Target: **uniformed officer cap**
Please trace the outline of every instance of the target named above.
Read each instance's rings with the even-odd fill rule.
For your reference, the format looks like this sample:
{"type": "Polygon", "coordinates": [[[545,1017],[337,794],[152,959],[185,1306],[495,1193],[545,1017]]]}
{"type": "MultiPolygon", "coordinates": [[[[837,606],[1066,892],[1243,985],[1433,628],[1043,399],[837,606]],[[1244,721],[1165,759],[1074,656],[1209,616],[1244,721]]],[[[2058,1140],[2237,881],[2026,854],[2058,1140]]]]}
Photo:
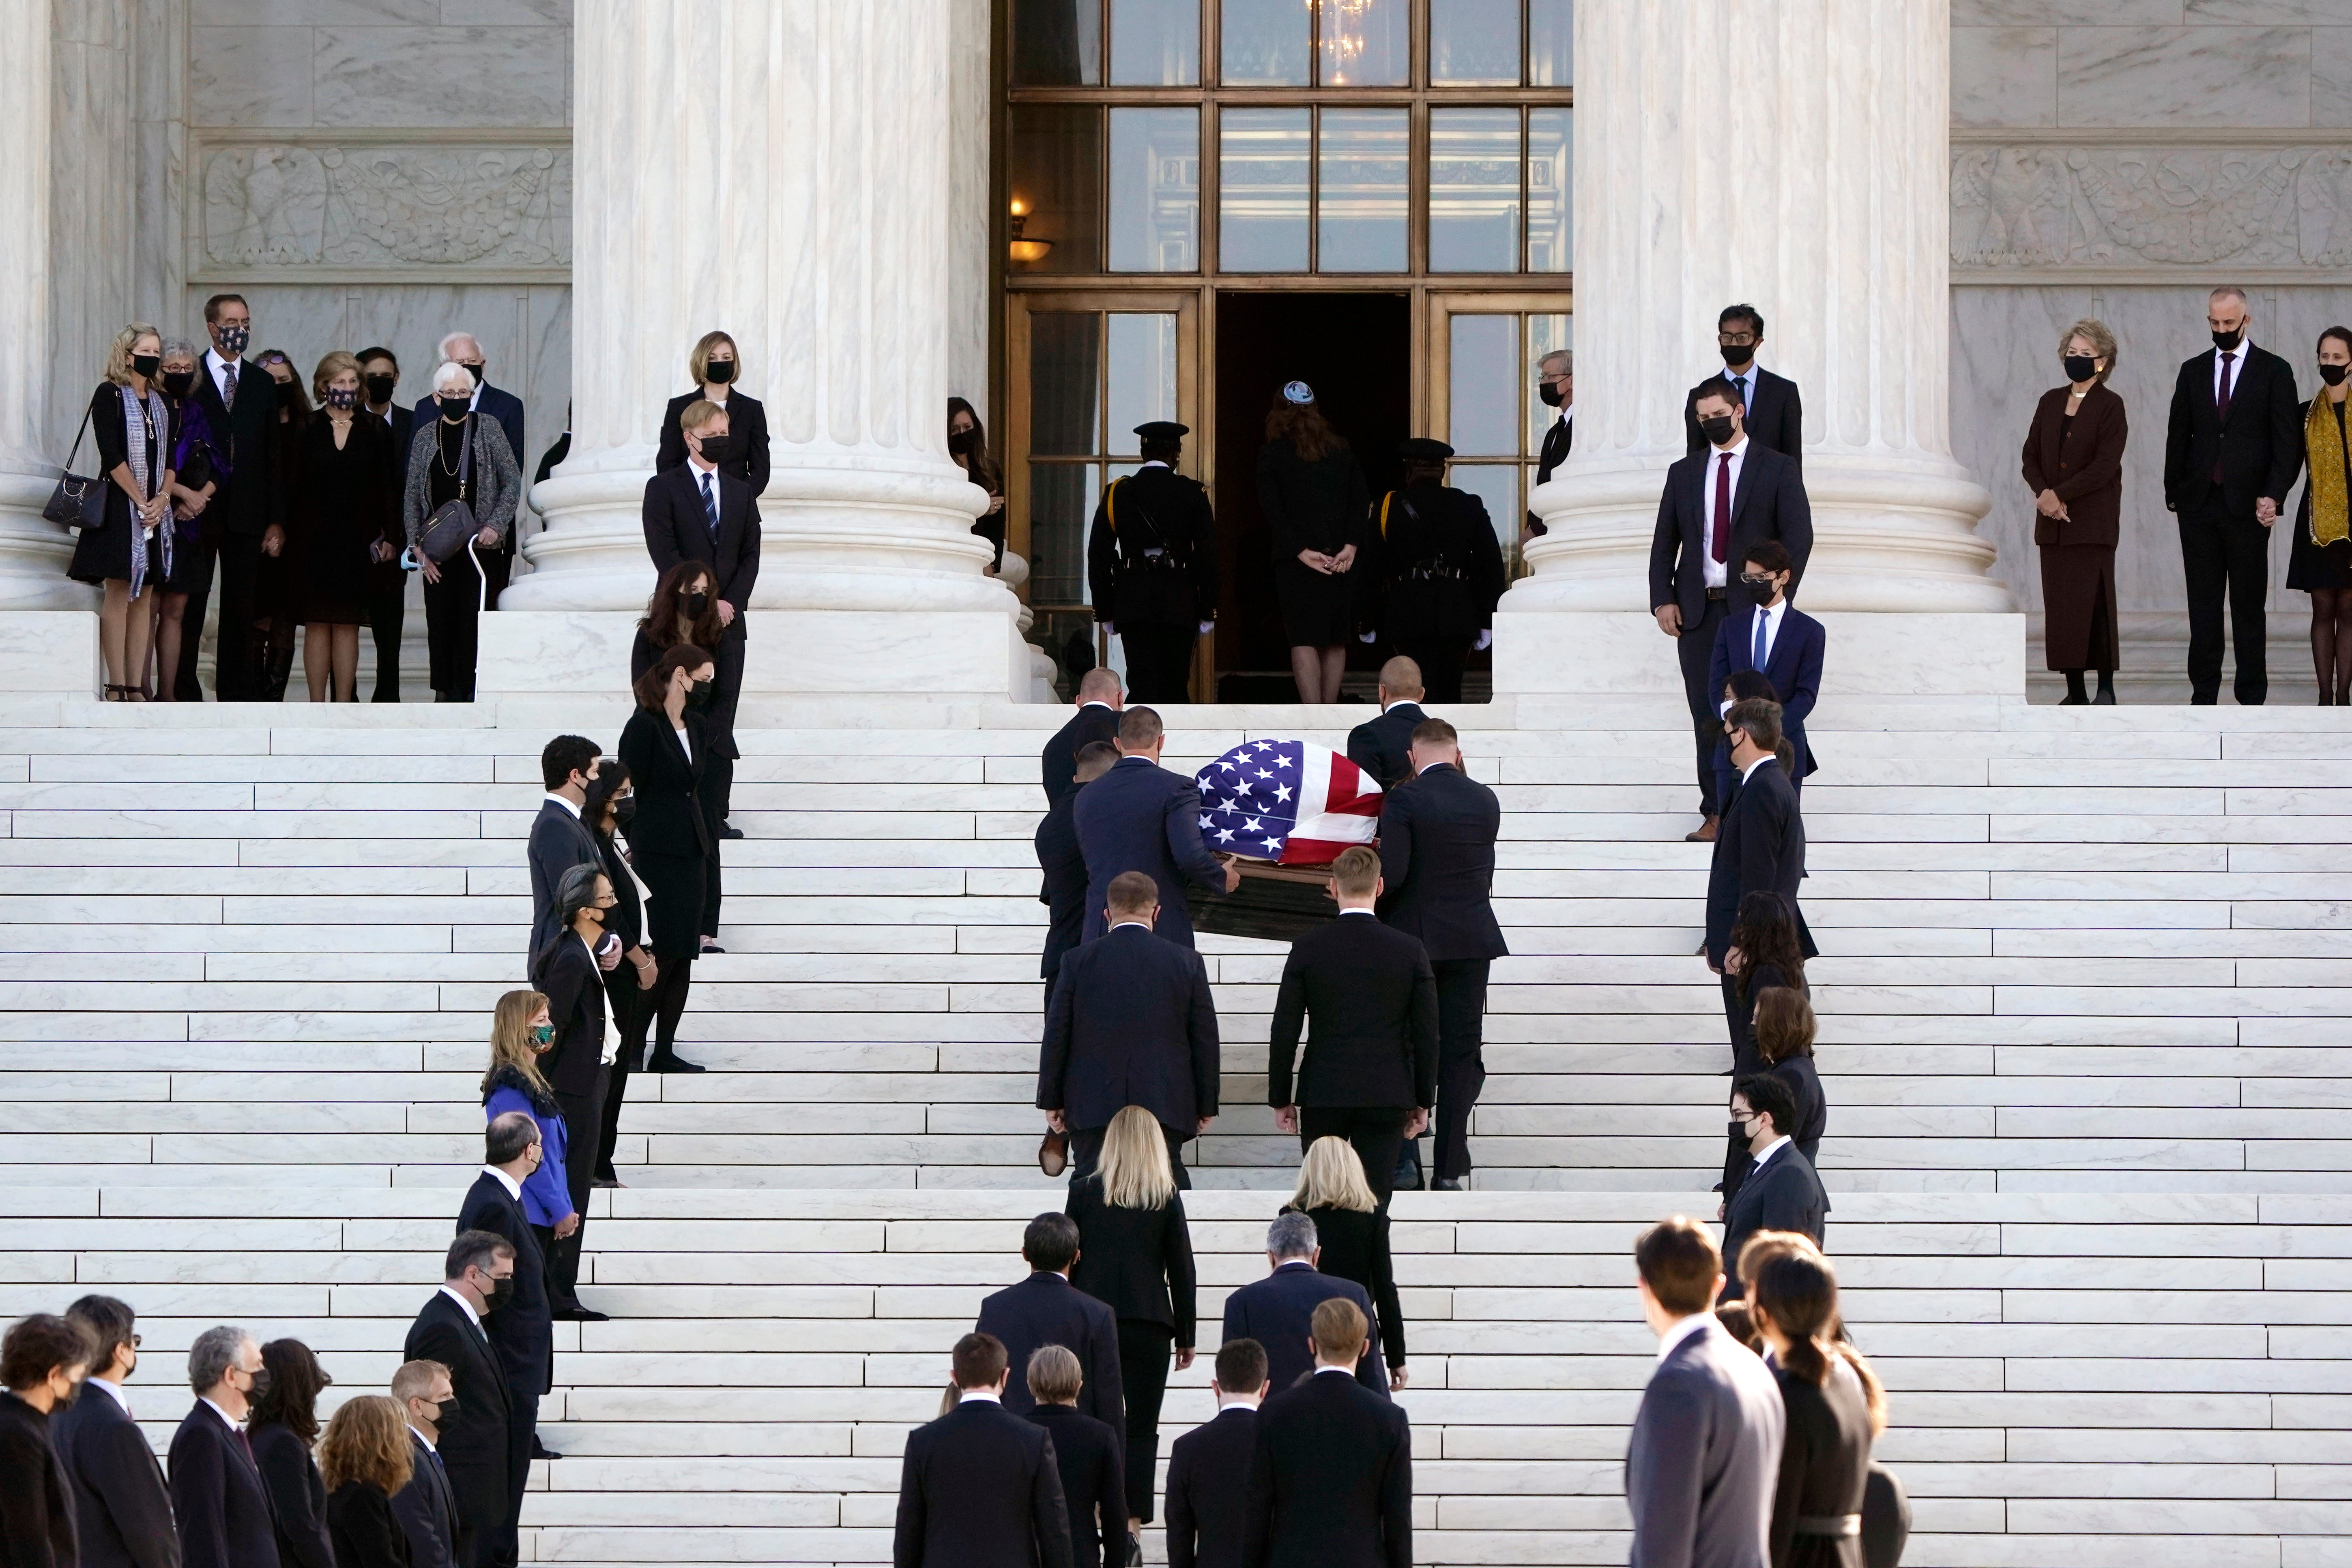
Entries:
{"type": "Polygon", "coordinates": [[[1150,421],[1134,427],[1133,433],[1146,442],[1176,441],[1189,435],[1189,426],[1171,421],[1150,421]]]}
{"type": "Polygon", "coordinates": [[[1450,459],[1454,454],[1454,448],[1445,443],[1430,437],[1412,437],[1401,443],[1399,448],[1400,457],[1406,462],[1441,464],[1450,459]]]}

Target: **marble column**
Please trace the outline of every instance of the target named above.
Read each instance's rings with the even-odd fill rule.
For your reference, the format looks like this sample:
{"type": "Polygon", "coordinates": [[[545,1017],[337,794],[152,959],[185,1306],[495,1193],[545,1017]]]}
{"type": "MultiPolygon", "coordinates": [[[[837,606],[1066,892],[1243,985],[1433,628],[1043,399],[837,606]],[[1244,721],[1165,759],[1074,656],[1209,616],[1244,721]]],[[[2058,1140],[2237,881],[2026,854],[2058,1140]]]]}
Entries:
{"type": "Polygon", "coordinates": [[[1974,530],[1990,504],[1987,490],[1952,457],[1948,433],[1948,0],[1727,0],[1696,26],[1686,8],[1643,0],[1581,0],[1576,10],[1575,284],[1578,395],[1576,453],[1530,502],[1550,531],[1526,552],[1532,570],[1504,599],[1505,611],[1647,611],[1646,563],[1665,468],[1684,453],[1685,390],[1722,363],[1714,341],[1717,311],[1731,301],[1752,301],[1768,319],[1761,364],[1800,384],[1815,542],[1799,601],[1807,611],[1986,613],[2014,610],[2009,590],[1987,575],[1995,549],[1974,530]]]}
{"type": "MultiPolygon", "coordinates": [[[[702,331],[723,327],[740,342],[743,388],[765,402],[773,444],[754,613],[754,656],[819,646],[858,649],[832,689],[940,690],[931,665],[961,638],[1009,666],[1016,600],[982,571],[991,551],[969,528],[986,500],[946,455],[943,412],[949,361],[950,5],[940,0],[580,0],[575,34],[574,405],[571,457],[534,494],[550,528],[522,547],[536,570],[509,588],[502,607],[520,610],[638,610],[654,582],[638,517],[665,400],[688,387],[686,354],[702,331]],[[918,659],[926,667],[897,679],[894,663],[918,659]]],[[[1006,691],[1008,674],[964,670],[960,689],[1006,691]]]]}

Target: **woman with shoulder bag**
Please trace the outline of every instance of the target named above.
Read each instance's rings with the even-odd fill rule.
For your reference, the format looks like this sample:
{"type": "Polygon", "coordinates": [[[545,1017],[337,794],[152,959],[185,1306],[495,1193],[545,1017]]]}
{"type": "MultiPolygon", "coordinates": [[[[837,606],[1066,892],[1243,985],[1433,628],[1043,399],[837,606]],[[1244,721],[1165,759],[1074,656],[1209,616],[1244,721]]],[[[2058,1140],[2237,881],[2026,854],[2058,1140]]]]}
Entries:
{"type": "Polygon", "coordinates": [[[433,377],[438,417],[415,431],[408,458],[403,510],[405,538],[425,581],[431,683],[437,702],[473,700],[478,653],[478,618],[487,591],[475,551],[501,547],[510,536],[521,489],[520,467],[496,419],[478,417],[470,406],[475,383],[472,372],[457,361],[444,361],[433,377]]]}
{"type": "Polygon", "coordinates": [[[651,893],[645,914],[647,946],[660,971],[653,993],[654,1047],[646,1070],[656,1072],[703,1070],[676,1056],[675,1040],[698,956],[712,834],[698,793],[709,751],[702,714],[715,689],[716,668],[711,654],[697,645],[678,645],[666,651],[633,685],[637,707],[625,728],[617,751],[634,783],[636,806],[628,828],[632,866],[651,893]]]}
{"type": "Polygon", "coordinates": [[[647,891],[615,837],[634,818],[636,802],[629,770],[615,758],[604,758],[587,786],[582,819],[598,846],[602,862],[618,900],[607,918],[607,930],[623,942],[624,962],[603,974],[608,1005],[621,1037],[620,1052],[612,1068],[600,1131],[592,1146],[583,1129],[580,1158],[593,1158],[593,1185],[620,1186],[613,1163],[620,1110],[629,1075],[643,1069],[645,1040],[651,1017],[651,994],[659,978],[659,966],[646,948],[645,905],[647,891]]]}
{"type": "Polygon", "coordinates": [[[170,522],[173,426],[169,405],[155,381],[162,365],[163,341],[158,328],[135,321],[116,334],[84,424],[94,430],[105,498],[102,523],[82,529],[68,572],[72,579],[103,587],[100,629],[107,700],[141,701],[154,605],[148,593],[167,582],[175,563],[170,522]]]}

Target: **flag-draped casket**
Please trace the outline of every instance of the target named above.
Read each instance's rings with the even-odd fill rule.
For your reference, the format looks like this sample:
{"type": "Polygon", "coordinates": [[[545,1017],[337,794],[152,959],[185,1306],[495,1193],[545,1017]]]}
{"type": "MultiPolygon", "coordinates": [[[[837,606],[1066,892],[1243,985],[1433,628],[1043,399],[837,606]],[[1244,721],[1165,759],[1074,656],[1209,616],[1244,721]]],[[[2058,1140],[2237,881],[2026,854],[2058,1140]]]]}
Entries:
{"type": "Polygon", "coordinates": [[[1195,774],[1201,799],[1199,827],[1211,851],[1239,858],[1243,885],[1231,896],[1188,890],[1188,907],[1196,931],[1286,942],[1334,914],[1328,866],[1346,847],[1376,841],[1381,802],[1380,785],[1346,757],[1312,742],[1272,738],[1243,742],[1195,774]]]}

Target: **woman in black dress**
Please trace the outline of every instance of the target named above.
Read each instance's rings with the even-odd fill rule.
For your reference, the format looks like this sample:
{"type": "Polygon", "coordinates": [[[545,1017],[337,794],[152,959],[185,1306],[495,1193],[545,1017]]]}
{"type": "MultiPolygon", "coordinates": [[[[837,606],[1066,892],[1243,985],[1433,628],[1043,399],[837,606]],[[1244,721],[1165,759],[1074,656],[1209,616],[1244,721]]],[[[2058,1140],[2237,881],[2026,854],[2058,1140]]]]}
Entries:
{"type": "Polygon", "coordinates": [[[991,542],[994,559],[986,570],[991,576],[1001,571],[1004,553],[1005,526],[1003,518],[1004,489],[1002,471],[989,452],[985,431],[971,403],[959,395],[948,398],[948,441],[950,457],[963,469],[970,482],[982,489],[990,498],[988,509],[971,526],[971,532],[991,542]]]}
{"type": "MultiPolygon", "coordinates": [[[[254,679],[262,700],[281,701],[289,680],[303,611],[305,568],[299,538],[292,529],[277,524],[265,533],[255,587],[254,679]]],[[[263,350],[256,361],[274,381],[280,430],[275,447],[278,489],[282,498],[299,493],[302,457],[300,437],[315,410],[289,356],[281,350],[263,350]]]]}
{"type": "Polygon", "coordinates": [[[1392,1391],[1403,1389],[1409,1379],[1404,1326],[1391,1261],[1389,1214],[1379,1205],[1366,1177],[1360,1157],[1346,1138],[1332,1136],[1318,1139],[1306,1152],[1294,1194],[1283,1212],[1304,1212],[1314,1221],[1320,1255],[1317,1264],[1318,1271],[1363,1285],[1375,1306],[1378,1339],[1392,1391]]]}
{"type": "Polygon", "coordinates": [[[1370,498],[1364,475],[1351,448],[1324,420],[1311,389],[1294,380],[1279,392],[1267,416],[1257,471],[1260,507],[1272,531],[1274,569],[1283,626],[1302,703],[1328,703],[1337,701],[1349,640],[1356,634],[1358,583],[1351,571],[1368,537],[1370,498]]]}
{"type": "Polygon", "coordinates": [[[1149,1110],[1129,1104],[1111,1118],[1095,1169],[1071,1184],[1065,1210],[1079,1227],[1080,1253],[1070,1277],[1074,1287],[1110,1307],[1117,1320],[1125,1418],[1125,1494],[1131,1534],[1151,1520],[1159,1424],[1173,1343],[1177,1371],[1188,1370],[1195,1354],[1196,1274],[1185,1213],[1161,1128],[1149,1110]]]}
{"type": "Polygon", "coordinates": [[[1771,1259],[1758,1269],[1749,1300],[1751,1323],[1770,1352],[1787,1419],[1769,1539],[1771,1568],[1864,1568],[1863,1519],[1874,1435],[1870,1385],[1877,1381],[1858,1352],[1838,1346],[1838,1294],[1833,1267],[1823,1258],[1793,1252],[1771,1259]]]}
{"type": "Polygon", "coordinates": [[[202,550],[205,511],[231,468],[194,391],[201,364],[201,351],[185,339],[167,338],[163,343],[160,383],[175,426],[173,452],[173,567],[154,596],[156,606],[152,640],[156,678],[149,693],[149,700],[176,700],[173,674],[178,669],[186,604],[199,579],[208,573],[212,563],[202,550]]]}
{"type": "Polygon", "coordinates": [[[2332,325],[2320,335],[2316,350],[2321,387],[2302,410],[2307,477],[2294,524],[2286,586],[2309,593],[2313,607],[2311,640],[2320,705],[2352,705],[2352,441],[2346,429],[2347,395],[2352,378],[2352,329],[2332,325]]]}
{"type": "MultiPolygon", "coordinates": [[[[1763,1070],[1781,1080],[1790,1090],[1797,1110],[1790,1133],[1798,1152],[1813,1163],[1827,1123],[1825,1100],[1812,1055],[1817,1023],[1805,991],[1793,986],[1764,985],[1753,992],[1752,1032],[1763,1070]]],[[[1744,1140],[1735,1137],[1727,1149],[1721,1192],[1727,1210],[1754,1162],[1744,1140]]]]}
{"type": "MultiPolygon", "coordinates": [[[[715,583],[708,568],[694,560],[681,560],[662,574],[639,622],[631,654],[631,680],[640,679],[663,653],[680,645],[716,649],[727,630],[717,613],[715,583]]],[[[699,923],[699,952],[719,952],[718,934],[722,890],[722,824],[719,795],[732,770],[707,769],[698,785],[698,795],[709,822],[711,851],[706,875],[703,912],[699,923]]],[[[732,728],[723,716],[733,712],[736,693],[720,685],[702,715],[715,759],[737,756],[732,728]]],[[[740,683],[740,660],[732,676],[740,683]]]]}
{"type": "Polygon", "coordinates": [[[729,455],[718,465],[719,469],[749,483],[755,500],[765,490],[771,474],[771,441],[762,403],[740,389],[744,368],[734,339],[723,331],[704,333],[689,354],[688,371],[697,389],[672,397],[666,406],[656,455],[656,472],[666,472],[688,461],[682,426],[683,412],[697,401],[709,401],[729,416],[730,424],[729,455]]]}
{"type": "Polygon", "coordinates": [[[1769,985],[1805,988],[1803,952],[1791,905],[1776,893],[1761,889],[1747,893],[1738,906],[1725,956],[1723,984],[1727,1028],[1733,1051],[1732,1074],[1737,1079],[1763,1069],[1757,1051],[1752,1018],[1755,994],[1769,985]]]}
{"type": "Polygon", "coordinates": [[[102,525],[80,531],[68,575],[103,589],[100,627],[108,700],[142,700],[154,604],[150,593],[164,584],[174,564],[169,519],[173,431],[169,405],[155,380],[161,370],[163,342],[157,328],[136,321],[117,333],[108,353],[103,381],[93,395],[86,422],[95,436],[105,507],[102,525]]]}
{"type": "Polygon", "coordinates": [[[414,1459],[403,1407],[384,1395],[360,1395],[345,1403],[332,1416],[320,1447],[320,1462],[329,1491],[326,1512],[336,1568],[410,1568],[412,1561],[406,1531],[394,1515],[391,1501],[412,1479],[414,1459]]]}
{"type": "Polygon", "coordinates": [[[321,406],[305,421],[295,441],[299,477],[287,508],[290,553],[299,569],[299,607],[305,627],[303,662],[310,701],[354,701],[361,626],[367,621],[371,569],[396,556],[401,532],[399,504],[401,482],[390,427],[381,419],[360,416],[361,370],[354,356],[338,350],[320,359],[312,381],[321,406]]]}
{"type": "Polygon", "coordinates": [[[637,707],[622,733],[618,757],[634,780],[636,806],[627,829],[634,869],[650,893],[646,910],[646,946],[659,968],[649,1003],[654,1018],[654,1047],[646,1070],[656,1072],[703,1070],[677,1058],[674,1044],[700,945],[699,932],[713,835],[698,793],[709,751],[702,717],[715,689],[716,669],[710,654],[697,645],[679,645],[666,651],[633,683],[637,707]]]}
{"type": "Polygon", "coordinates": [[[620,1186],[613,1163],[620,1110],[629,1074],[643,1069],[644,1044],[651,1016],[648,1004],[659,973],[657,962],[646,950],[645,915],[646,890],[615,837],[634,818],[636,802],[628,769],[615,758],[604,758],[588,785],[582,817],[598,846],[604,868],[617,900],[607,914],[605,929],[622,940],[625,961],[603,974],[608,1006],[622,1043],[610,1075],[600,1131],[592,1145],[585,1131],[576,1157],[592,1161],[593,1186],[620,1186]]]}
{"type": "Polygon", "coordinates": [[[333,1383],[307,1345],[294,1339],[279,1339],[260,1347],[268,1383],[258,1391],[249,1416],[247,1440],[273,1510],[282,1568],[337,1568],[326,1518],[327,1491],[310,1451],[320,1432],[315,1408],[318,1396],[333,1383]]]}

